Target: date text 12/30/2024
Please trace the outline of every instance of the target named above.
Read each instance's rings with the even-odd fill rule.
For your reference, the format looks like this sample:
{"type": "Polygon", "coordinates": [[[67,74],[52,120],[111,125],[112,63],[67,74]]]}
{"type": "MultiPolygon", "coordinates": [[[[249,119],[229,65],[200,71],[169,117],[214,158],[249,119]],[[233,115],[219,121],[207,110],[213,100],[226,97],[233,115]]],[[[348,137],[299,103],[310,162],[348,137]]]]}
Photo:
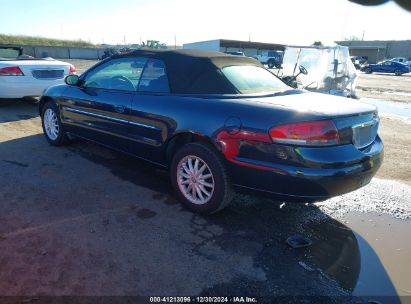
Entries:
{"type": "Polygon", "coordinates": [[[257,303],[257,299],[253,297],[243,297],[239,296],[231,297],[216,297],[199,296],[195,297],[150,297],[150,303],[257,303]]]}

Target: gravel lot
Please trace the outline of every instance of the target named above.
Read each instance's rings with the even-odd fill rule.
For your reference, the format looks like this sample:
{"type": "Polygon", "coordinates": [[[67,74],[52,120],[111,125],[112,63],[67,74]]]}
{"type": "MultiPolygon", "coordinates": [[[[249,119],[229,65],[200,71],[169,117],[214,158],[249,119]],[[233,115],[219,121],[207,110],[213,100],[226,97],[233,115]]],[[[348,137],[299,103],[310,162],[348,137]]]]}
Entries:
{"type": "Polygon", "coordinates": [[[411,103],[411,73],[405,74],[400,76],[396,76],[393,74],[381,74],[377,73],[369,74],[365,74],[360,72],[359,76],[356,88],[357,88],[357,93],[360,98],[364,97],[371,98],[381,99],[389,101],[404,102],[411,103]]]}
{"type": "MultiPolygon", "coordinates": [[[[205,217],[193,214],[186,210],[175,200],[166,173],[140,161],[92,144],[77,141],[66,147],[57,148],[48,145],[42,133],[36,105],[24,102],[0,101],[0,295],[17,295],[30,297],[45,295],[233,295],[245,296],[284,295],[311,295],[316,303],[357,303],[350,295],[370,295],[386,286],[396,285],[383,295],[411,294],[409,257],[411,240],[407,233],[391,235],[388,227],[401,227],[401,231],[409,231],[411,220],[411,167],[411,125],[392,118],[382,118],[381,133],[386,149],[384,164],[371,184],[355,192],[316,205],[288,204],[255,197],[238,195],[229,207],[216,215],[205,217]],[[287,237],[297,232],[309,237],[314,242],[310,248],[292,249],[285,242],[287,237]],[[402,269],[391,272],[390,264],[401,260],[402,269]],[[362,294],[356,286],[376,286],[362,294]],[[385,238],[371,233],[378,228],[384,231],[385,238]],[[364,277],[365,269],[371,273],[378,270],[380,275],[364,277]],[[383,261],[379,250],[384,247],[388,257],[383,261]],[[359,263],[358,256],[370,258],[359,263]],[[380,246],[374,239],[385,240],[380,246]],[[332,301],[319,295],[333,296],[332,301]],[[380,218],[377,226],[371,226],[380,218]],[[343,279],[337,274],[345,274],[343,279]]],[[[79,73],[89,65],[90,61],[74,61],[79,73]]]]}

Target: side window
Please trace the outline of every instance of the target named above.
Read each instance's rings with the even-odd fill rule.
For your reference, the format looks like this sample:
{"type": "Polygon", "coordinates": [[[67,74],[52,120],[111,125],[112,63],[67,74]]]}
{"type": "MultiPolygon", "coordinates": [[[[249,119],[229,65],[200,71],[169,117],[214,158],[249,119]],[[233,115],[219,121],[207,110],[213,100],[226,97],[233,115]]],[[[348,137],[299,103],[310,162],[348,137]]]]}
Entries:
{"type": "Polygon", "coordinates": [[[138,90],[143,92],[170,93],[168,81],[164,62],[160,60],[156,59],[149,59],[147,63],[141,78],[138,90]]]}
{"type": "Polygon", "coordinates": [[[136,91],[142,72],[147,61],[147,58],[131,57],[121,58],[113,59],[101,65],[89,73],[86,77],[83,87],[96,88],[124,91],[136,91]]]}

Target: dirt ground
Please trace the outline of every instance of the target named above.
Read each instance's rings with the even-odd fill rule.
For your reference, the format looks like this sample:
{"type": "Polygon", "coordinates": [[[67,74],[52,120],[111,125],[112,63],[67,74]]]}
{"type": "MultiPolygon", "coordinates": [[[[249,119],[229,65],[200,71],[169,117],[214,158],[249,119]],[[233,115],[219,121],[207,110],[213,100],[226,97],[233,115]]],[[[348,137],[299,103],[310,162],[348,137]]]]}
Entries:
{"type": "Polygon", "coordinates": [[[358,97],[363,98],[363,97],[381,99],[389,101],[404,102],[411,102],[411,73],[405,74],[400,76],[396,76],[393,74],[381,74],[375,73],[371,74],[367,74],[359,72],[359,77],[357,83],[357,93],[358,97]]]}
{"type": "Polygon", "coordinates": [[[395,118],[381,117],[380,134],[383,140],[385,148],[385,155],[383,164],[377,174],[378,177],[389,179],[399,180],[411,185],[411,124],[405,123],[395,118]]]}
{"type": "Polygon", "coordinates": [[[66,59],[65,62],[68,62],[74,65],[76,69],[77,74],[79,75],[85,71],[87,69],[99,61],[94,60],[90,60],[74,59],[66,59]]]}

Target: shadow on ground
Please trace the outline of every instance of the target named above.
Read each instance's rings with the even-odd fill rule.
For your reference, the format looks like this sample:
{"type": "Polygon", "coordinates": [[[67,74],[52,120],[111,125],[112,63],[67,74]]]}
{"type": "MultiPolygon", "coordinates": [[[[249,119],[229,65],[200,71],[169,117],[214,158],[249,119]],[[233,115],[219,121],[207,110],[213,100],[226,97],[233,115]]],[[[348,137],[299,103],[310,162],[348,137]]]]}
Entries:
{"type": "Polygon", "coordinates": [[[30,119],[39,116],[38,109],[38,104],[37,102],[21,100],[22,99],[0,99],[0,123],[17,121],[30,119]]]}

